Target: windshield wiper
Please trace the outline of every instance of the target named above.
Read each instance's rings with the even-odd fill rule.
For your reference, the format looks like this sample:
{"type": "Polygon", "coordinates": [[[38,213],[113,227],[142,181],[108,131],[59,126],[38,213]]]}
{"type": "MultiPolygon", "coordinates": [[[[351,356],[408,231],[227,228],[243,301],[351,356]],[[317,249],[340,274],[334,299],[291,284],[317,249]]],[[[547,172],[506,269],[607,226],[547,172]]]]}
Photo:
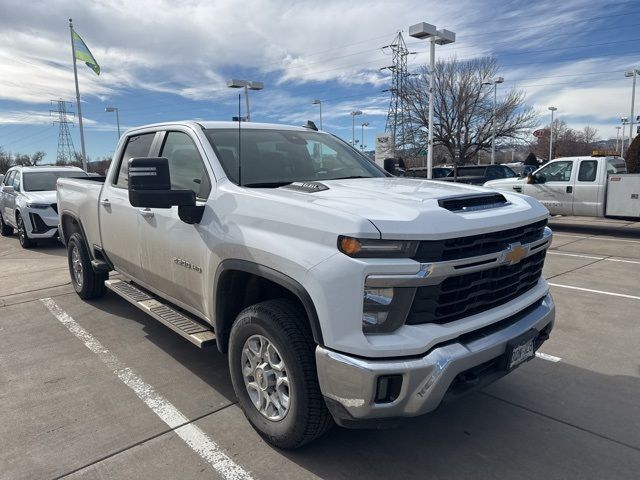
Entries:
{"type": "Polygon", "coordinates": [[[286,182],[266,182],[250,183],[241,185],[244,187],[255,188],[275,188],[291,184],[292,182],[288,181],[284,181],[286,182]]]}
{"type": "Polygon", "coordinates": [[[351,179],[366,178],[372,178],[374,177],[370,177],[358,175],[353,175],[355,176],[337,177],[339,178],[326,179],[326,181],[335,180],[351,179]]]}

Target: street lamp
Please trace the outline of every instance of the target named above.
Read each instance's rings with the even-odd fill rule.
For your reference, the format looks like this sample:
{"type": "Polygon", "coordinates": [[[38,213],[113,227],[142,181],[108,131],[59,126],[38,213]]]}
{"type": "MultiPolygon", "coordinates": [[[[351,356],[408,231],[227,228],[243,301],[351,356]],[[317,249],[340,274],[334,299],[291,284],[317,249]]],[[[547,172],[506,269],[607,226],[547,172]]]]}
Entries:
{"type": "Polygon", "coordinates": [[[319,105],[319,116],[320,130],[323,130],[322,121],[322,102],[320,99],[316,99],[311,103],[314,105],[319,105]]]}
{"type": "Polygon", "coordinates": [[[550,137],[549,154],[549,161],[553,160],[552,159],[553,136],[553,131],[554,113],[557,109],[557,107],[551,106],[547,108],[551,111],[550,137]]]}
{"type": "MultiPolygon", "coordinates": [[[[622,129],[622,137],[620,153],[622,157],[624,153],[625,133],[625,126],[629,124],[628,117],[621,117],[622,129]]],[[[631,131],[630,134],[631,136],[631,131]]]]}
{"type": "Polygon", "coordinates": [[[364,114],[363,113],[363,112],[359,110],[355,110],[350,113],[352,117],[352,137],[351,144],[355,149],[355,116],[364,114]]]}
{"type": "Polygon", "coordinates": [[[414,38],[421,39],[430,39],[430,75],[429,98],[429,111],[428,126],[429,126],[428,139],[427,179],[432,179],[433,157],[433,113],[435,82],[435,44],[443,45],[455,42],[455,33],[445,29],[441,30],[437,30],[436,26],[422,22],[409,27],[409,35],[414,38]]]}
{"type": "Polygon", "coordinates": [[[496,115],[497,93],[497,85],[504,82],[504,77],[497,77],[489,81],[486,81],[481,84],[486,85],[493,85],[494,89],[493,113],[492,116],[492,137],[491,164],[495,164],[495,146],[496,124],[496,115]]]}
{"type": "Polygon", "coordinates": [[[619,148],[620,132],[621,126],[616,126],[617,133],[616,136],[616,152],[620,152],[619,148]]]}
{"type": "Polygon", "coordinates": [[[121,135],[119,119],[119,111],[117,107],[106,107],[105,110],[105,112],[109,112],[110,113],[114,112],[116,113],[117,127],[118,135],[118,139],[119,139],[121,135]]]}
{"type": "Polygon", "coordinates": [[[364,128],[369,126],[371,124],[368,122],[363,122],[361,125],[361,140],[360,144],[362,152],[364,152],[364,128]]]}
{"type": "Polygon", "coordinates": [[[227,80],[227,86],[230,88],[244,88],[245,93],[246,111],[246,117],[247,121],[251,121],[250,120],[249,95],[248,90],[263,90],[264,86],[263,82],[251,81],[235,79],[227,80]]]}
{"type": "Polygon", "coordinates": [[[631,106],[630,113],[630,122],[629,147],[633,139],[634,114],[635,93],[636,79],[638,73],[639,75],[640,70],[633,68],[635,69],[625,72],[625,77],[633,77],[632,88],[631,106]]]}

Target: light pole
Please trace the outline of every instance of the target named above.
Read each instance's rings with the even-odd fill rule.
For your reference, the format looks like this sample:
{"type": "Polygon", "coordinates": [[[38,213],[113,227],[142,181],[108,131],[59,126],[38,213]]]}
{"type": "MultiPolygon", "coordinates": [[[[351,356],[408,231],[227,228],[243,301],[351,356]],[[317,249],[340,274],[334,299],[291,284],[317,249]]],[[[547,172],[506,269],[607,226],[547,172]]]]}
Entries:
{"type": "Polygon", "coordinates": [[[361,140],[360,144],[362,152],[364,152],[364,128],[369,126],[371,124],[368,122],[363,122],[361,125],[361,140]]]}
{"type": "Polygon", "coordinates": [[[359,110],[355,110],[350,113],[352,117],[352,137],[351,144],[355,149],[355,116],[364,114],[363,113],[363,112],[359,110]]]}
{"type": "Polygon", "coordinates": [[[409,27],[409,35],[414,38],[421,39],[430,39],[430,68],[429,72],[430,76],[429,96],[428,141],[427,174],[428,179],[432,179],[433,157],[433,119],[435,80],[435,44],[443,45],[455,42],[456,34],[453,32],[445,29],[441,30],[437,30],[436,26],[422,22],[409,27]]]}
{"type": "Polygon", "coordinates": [[[497,77],[491,80],[483,82],[482,85],[493,85],[494,89],[493,113],[492,114],[492,134],[491,157],[491,164],[495,164],[495,147],[496,125],[496,116],[497,94],[497,85],[504,82],[504,77],[497,77]]]}
{"type": "Polygon", "coordinates": [[[119,119],[119,111],[117,107],[107,107],[106,106],[105,111],[111,113],[111,112],[115,112],[116,114],[117,128],[118,135],[118,139],[120,139],[121,135],[119,119]]]}
{"type": "Polygon", "coordinates": [[[616,152],[620,152],[619,147],[620,131],[621,127],[620,126],[616,126],[617,133],[616,136],[616,152]]]}
{"type": "Polygon", "coordinates": [[[557,107],[551,106],[547,108],[551,111],[550,137],[549,154],[549,161],[553,160],[552,159],[553,137],[553,131],[554,113],[557,109],[557,107]]]}
{"type": "Polygon", "coordinates": [[[251,81],[235,79],[227,80],[227,86],[230,88],[244,88],[245,93],[246,113],[246,117],[247,121],[251,121],[250,117],[249,96],[249,90],[263,90],[264,86],[263,82],[251,81]]]}
{"type": "Polygon", "coordinates": [[[628,123],[628,118],[626,117],[621,117],[622,129],[622,138],[620,152],[621,156],[625,155],[624,154],[625,134],[625,128],[628,123]]]}
{"type": "Polygon", "coordinates": [[[634,112],[635,94],[636,78],[638,73],[640,73],[640,70],[634,68],[633,70],[625,72],[625,77],[633,77],[632,86],[632,90],[631,105],[629,121],[630,121],[629,140],[629,146],[630,146],[634,136],[633,128],[634,124],[634,112]]]}
{"type": "Polygon", "coordinates": [[[314,105],[319,105],[319,114],[320,130],[323,130],[322,121],[322,102],[320,99],[316,99],[311,103],[314,105]]]}

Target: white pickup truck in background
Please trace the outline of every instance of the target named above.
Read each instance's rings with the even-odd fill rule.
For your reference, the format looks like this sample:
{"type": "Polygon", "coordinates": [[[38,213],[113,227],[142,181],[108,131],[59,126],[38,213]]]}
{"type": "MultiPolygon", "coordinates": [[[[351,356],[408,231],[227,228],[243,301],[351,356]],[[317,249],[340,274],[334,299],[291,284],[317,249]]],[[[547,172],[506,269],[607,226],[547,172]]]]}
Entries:
{"type": "Polygon", "coordinates": [[[494,381],[533,357],[554,326],[555,307],[541,270],[552,236],[547,224],[548,211],[533,198],[465,185],[391,177],[336,136],[306,128],[254,123],[207,122],[180,122],[145,126],[123,134],[106,178],[62,179],[57,183],[62,238],[67,246],[72,285],[84,299],[102,297],[108,288],[199,347],[214,346],[228,355],[232,382],[241,407],[254,428],[274,445],[291,449],[315,439],[334,423],[351,427],[389,424],[434,410],[446,398],[453,398],[494,381]]]}
{"type": "Polygon", "coordinates": [[[625,160],[620,157],[589,157],[567,157],[555,159],[524,178],[513,178],[488,181],[483,186],[501,191],[523,193],[537,199],[544,204],[552,215],[569,215],[599,217],[613,217],[640,218],[640,174],[627,174],[625,160]]]}

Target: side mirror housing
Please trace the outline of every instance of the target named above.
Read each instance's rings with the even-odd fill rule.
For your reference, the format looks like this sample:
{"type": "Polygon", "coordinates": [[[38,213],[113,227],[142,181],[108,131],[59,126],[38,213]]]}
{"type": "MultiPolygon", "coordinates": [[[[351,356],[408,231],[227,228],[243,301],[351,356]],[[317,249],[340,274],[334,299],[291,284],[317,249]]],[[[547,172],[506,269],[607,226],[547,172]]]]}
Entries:
{"type": "Polygon", "coordinates": [[[172,190],[167,158],[131,158],[129,162],[128,185],[129,199],[131,206],[146,208],[170,208],[174,206],[195,206],[195,193],[191,190],[172,190]]]}
{"type": "Polygon", "coordinates": [[[527,175],[527,184],[534,184],[535,182],[534,176],[532,174],[528,174],[530,175],[527,175]]]}
{"type": "Polygon", "coordinates": [[[388,158],[384,159],[384,170],[393,175],[395,174],[396,168],[396,163],[394,158],[388,158]]]}
{"type": "Polygon", "coordinates": [[[5,185],[6,186],[2,186],[2,193],[6,193],[11,194],[15,192],[15,190],[13,186],[5,185]]]}

